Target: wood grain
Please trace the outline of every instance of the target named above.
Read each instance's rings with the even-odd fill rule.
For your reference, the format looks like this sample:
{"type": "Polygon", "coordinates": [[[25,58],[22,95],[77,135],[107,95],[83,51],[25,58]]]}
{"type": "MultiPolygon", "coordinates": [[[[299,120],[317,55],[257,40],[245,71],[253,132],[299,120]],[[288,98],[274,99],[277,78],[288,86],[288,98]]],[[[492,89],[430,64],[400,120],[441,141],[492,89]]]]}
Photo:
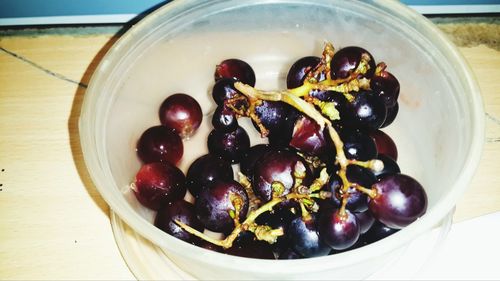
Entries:
{"type": "MultiPolygon", "coordinates": [[[[82,99],[91,74],[107,49],[117,39],[109,35],[72,36],[58,35],[30,37],[0,37],[0,134],[0,208],[0,279],[134,279],[122,259],[113,238],[108,215],[109,209],[96,190],[85,168],[80,147],[77,125],[82,99]]],[[[458,204],[455,219],[459,221],[500,210],[500,163],[500,101],[500,52],[483,46],[460,48],[477,77],[484,97],[487,119],[487,139],[481,164],[470,188],[458,204]]]]}

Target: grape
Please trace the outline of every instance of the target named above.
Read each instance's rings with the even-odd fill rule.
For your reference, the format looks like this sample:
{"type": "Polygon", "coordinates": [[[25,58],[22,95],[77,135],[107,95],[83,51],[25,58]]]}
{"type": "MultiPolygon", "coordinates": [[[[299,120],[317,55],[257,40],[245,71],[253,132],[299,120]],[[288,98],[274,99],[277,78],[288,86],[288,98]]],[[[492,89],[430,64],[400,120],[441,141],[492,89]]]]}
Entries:
{"type": "Polygon", "coordinates": [[[312,90],[309,94],[310,96],[318,99],[325,102],[333,102],[337,111],[338,111],[341,122],[352,117],[352,113],[350,111],[350,104],[349,102],[343,93],[334,91],[330,91],[312,90]]]}
{"type": "Polygon", "coordinates": [[[278,259],[282,260],[293,259],[300,259],[304,258],[304,257],[297,253],[293,250],[290,248],[288,248],[279,255],[278,259]]]}
{"type": "Polygon", "coordinates": [[[371,89],[381,97],[382,97],[387,107],[392,107],[396,104],[399,94],[400,90],[400,86],[399,82],[394,75],[384,70],[377,75],[377,74],[372,77],[370,81],[370,85],[371,89]]]}
{"type": "MultiPolygon", "coordinates": [[[[375,183],[376,179],[373,173],[369,170],[356,165],[350,165],[347,167],[346,174],[347,178],[351,183],[355,183],[366,188],[370,188],[374,182],[375,183]]],[[[366,194],[357,190],[351,186],[348,190],[349,196],[346,207],[350,210],[354,212],[365,212],[368,208],[368,199],[366,194]]],[[[335,206],[339,207],[341,204],[341,196],[340,191],[342,187],[342,183],[339,176],[334,174],[330,178],[329,182],[327,184],[327,189],[335,195],[331,199],[335,206]]]]}
{"type": "Polygon", "coordinates": [[[313,257],[324,256],[328,255],[331,249],[320,237],[317,230],[316,223],[316,219],[313,215],[310,220],[305,220],[301,217],[294,218],[290,224],[287,235],[291,245],[290,245],[295,252],[305,257],[313,257]]]}
{"type": "Polygon", "coordinates": [[[218,80],[214,85],[212,91],[212,96],[217,105],[222,106],[224,105],[224,101],[233,98],[237,95],[242,95],[242,94],[238,92],[234,86],[234,84],[237,80],[230,78],[225,78],[218,80]]]}
{"type": "Polygon", "coordinates": [[[363,234],[367,232],[372,226],[375,222],[375,218],[371,215],[370,211],[366,210],[368,211],[353,213],[356,217],[357,220],[360,227],[360,233],[363,234]]]}
{"type": "Polygon", "coordinates": [[[239,163],[242,157],[248,150],[250,146],[250,140],[248,135],[243,128],[238,126],[236,130],[230,132],[226,132],[217,130],[212,130],[208,137],[207,142],[210,153],[218,156],[232,163],[239,163]]]}
{"type": "Polygon", "coordinates": [[[183,198],[186,192],[185,181],[185,176],[177,167],[170,163],[167,162],[163,163],[152,163],[143,165],[135,176],[135,181],[133,185],[133,190],[136,197],[141,204],[153,210],[158,210],[163,205],[183,198]]]}
{"type": "Polygon", "coordinates": [[[387,115],[386,119],[380,128],[383,128],[388,126],[393,123],[397,115],[399,110],[399,106],[397,102],[396,103],[393,107],[387,108],[387,115]]]}
{"type": "Polygon", "coordinates": [[[211,154],[206,154],[196,159],[190,166],[186,174],[187,186],[188,189],[191,194],[196,197],[199,195],[200,191],[208,187],[216,181],[221,180],[225,181],[233,179],[233,171],[232,167],[230,163],[211,154]]]}
{"type": "Polygon", "coordinates": [[[291,140],[294,127],[296,120],[302,115],[299,111],[292,107],[288,107],[288,112],[281,124],[281,127],[277,128],[270,132],[268,136],[269,143],[272,147],[279,148],[288,148],[289,144],[291,140]]]}
{"type": "Polygon", "coordinates": [[[183,240],[187,242],[191,242],[195,240],[196,236],[192,235],[181,228],[175,221],[175,219],[203,233],[204,228],[203,226],[196,216],[194,205],[181,199],[177,201],[171,202],[165,205],[159,209],[155,218],[154,225],[169,234],[179,239],[183,240]]]}
{"type": "MultiPolygon", "coordinates": [[[[266,212],[262,214],[257,218],[255,222],[260,225],[267,225],[273,229],[277,229],[282,228],[284,233],[287,233],[290,224],[292,220],[296,218],[298,215],[291,212],[290,208],[278,208],[270,212],[266,212]]],[[[286,235],[278,236],[276,243],[272,244],[272,248],[279,253],[283,251],[289,247],[289,242],[286,235]]]]}
{"type": "Polygon", "coordinates": [[[361,236],[360,240],[361,240],[366,244],[370,244],[380,240],[389,236],[399,231],[398,229],[395,229],[387,227],[387,226],[380,222],[375,220],[375,221],[369,230],[361,236]]]}
{"type": "MultiPolygon", "coordinates": [[[[268,101],[262,101],[259,105],[255,107],[255,113],[261,122],[264,127],[271,132],[275,132],[280,130],[284,125],[287,120],[286,118],[288,114],[289,105],[282,102],[268,101]]],[[[254,123],[254,127],[259,130],[258,126],[254,123]]]]}
{"type": "Polygon", "coordinates": [[[195,202],[196,212],[199,219],[206,228],[212,231],[226,233],[231,231],[234,227],[234,221],[230,214],[230,213],[235,211],[234,203],[236,199],[240,199],[242,204],[239,214],[240,222],[244,219],[248,210],[248,196],[244,189],[240,184],[233,180],[227,181],[222,181],[218,180],[209,188],[202,189],[198,197],[195,202]]]}
{"type": "Polygon", "coordinates": [[[377,150],[378,154],[385,154],[385,155],[390,157],[394,160],[397,161],[398,152],[397,149],[396,145],[390,136],[380,130],[376,130],[369,133],[370,137],[374,140],[377,150]]]}
{"type": "Polygon", "coordinates": [[[348,159],[354,159],[362,161],[367,161],[376,158],[377,154],[377,151],[375,143],[372,138],[362,131],[349,129],[345,129],[340,132],[340,136],[344,144],[344,153],[348,159]]]}
{"type": "Polygon", "coordinates": [[[232,58],[234,59],[228,59],[224,60],[216,66],[215,75],[214,73],[215,82],[223,78],[234,78],[240,80],[240,81],[253,87],[256,81],[255,74],[253,70],[249,64],[242,60],[232,58]]]}
{"type": "Polygon", "coordinates": [[[381,178],[383,175],[390,174],[396,174],[401,172],[399,167],[397,163],[390,157],[384,154],[379,154],[376,158],[382,161],[384,165],[384,167],[381,171],[377,171],[373,173],[377,178],[381,178]]]}
{"type": "Polygon", "coordinates": [[[350,109],[350,117],[347,121],[356,127],[375,130],[381,127],[384,122],[386,118],[387,113],[387,109],[384,103],[383,99],[376,95],[374,92],[361,90],[355,94],[355,97],[351,104],[350,109]]]}
{"type": "Polygon", "coordinates": [[[375,65],[375,61],[370,53],[366,50],[360,47],[350,46],[351,47],[346,47],[339,50],[335,53],[331,61],[330,67],[331,69],[331,77],[335,79],[341,79],[346,78],[355,71],[359,64],[361,60],[363,54],[367,54],[370,58],[369,65],[369,69],[366,74],[361,76],[362,77],[370,78],[372,77],[376,67],[375,65]]]}
{"type": "Polygon", "coordinates": [[[223,248],[205,240],[199,238],[195,238],[192,243],[197,246],[205,249],[221,253],[225,252],[223,248]]]}
{"type": "Polygon", "coordinates": [[[295,166],[299,161],[304,166],[306,175],[304,182],[306,185],[311,179],[311,172],[303,158],[302,158],[293,152],[284,150],[274,151],[267,153],[259,159],[254,168],[253,183],[253,188],[256,196],[266,202],[272,200],[272,182],[279,182],[283,184],[284,189],[281,195],[285,195],[289,193],[294,184],[294,175],[295,166]]]}
{"type": "Polygon", "coordinates": [[[319,222],[319,232],[321,237],[332,249],[339,250],[344,250],[354,245],[360,236],[360,228],[355,215],[348,210],[342,215],[338,209],[332,209],[322,213],[319,222]]]}
{"type": "Polygon", "coordinates": [[[327,153],[331,146],[331,141],[320,127],[316,122],[308,117],[303,116],[297,120],[293,131],[292,138],[290,142],[290,146],[294,148],[303,153],[314,156],[318,156],[327,153]]]}
{"type": "Polygon", "coordinates": [[[183,154],[183,144],[180,136],[171,129],[161,125],[148,128],[140,137],[136,148],[137,154],[143,163],[162,162],[169,162],[175,165],[179,162],[183,154]]]}
{"type": "Polygon", "coordinates": [[[386,175],[376,182],[372,187],[377,193],[376,197],[369,200],[369,209],[375,218],[387,226],[391,228],[399,229],[403,228],[416,220],[426,212],[428,199],[424,189],[417,181],[409,176],[402,174],[396,174],[392,175],[386,175]]]}
{"type": "MultiPolygon", "coordinates": [[[[287,84],[287,88],[290,89],[298,87],[302,85],[308,73],[313,70],[319,64],[321,59],[315,56],[309,56],[298,59],[291,67],[288,72],[286,80],[287,84]]],[[[324,80],[324,74],[322,78],[322,79],[318,81],[324,80]]]]}
{"type": "Polygon", "coordinates": [[[275,259],[275,257],[270,244],[263,241],[257,240],[254,234],[250,232],[241,232],[238,236],[234,242],[233,246],[225,250],[226,254],[250,258],[269,259],[275,259]]]}
{"type": "Polygon", "coordinates": [[[259,159],[261,157],[268,152],[272,150],[269,145],[263,144],[259,144],[249,148],[249,150],[244,154],[240,163],[240,171],[251,180],[253,176],[253,173],[254,167],[259,159]]]}
{"type": "Polygon", "coordinates": [[[215,111],[212,118],[212,124],[215,129],[221,131],[230,132],[228,131],[233,131],[237,129],[238,125],[237,117],[235,115],[233,111],[225,106],[218,106],[215,111]]]}
{"type": "Polygon", "coordinates": [[[190,96],[185,94],[179,93],[170,96],[164,100],[159,109],[159,115],[161,124],[173,129],[176,132],[183,138],[188,138],[193,135],[200,125],[202,120],[202,111],[198,102],[190,96]]]}

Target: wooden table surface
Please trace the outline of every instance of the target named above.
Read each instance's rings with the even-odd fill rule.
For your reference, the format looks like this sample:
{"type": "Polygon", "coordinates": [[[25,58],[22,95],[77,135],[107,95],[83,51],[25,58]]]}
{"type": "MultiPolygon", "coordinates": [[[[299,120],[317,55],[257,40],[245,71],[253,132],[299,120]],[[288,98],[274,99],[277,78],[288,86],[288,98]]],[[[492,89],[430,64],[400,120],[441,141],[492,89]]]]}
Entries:
{"type": "MultiPolygon", "coordinates": [[[[98,62],[116,39],[113,33],[63,34],[7,36],[0,37],[0,279],[134,279],[124,262],[113,238],[109,217],[110,210],[95,188],[84,165],[80,145],[77,125],[82,101],[87,83],[98,62]]],[[[455,220],[460,221],[500,210],[500,52],[484,45],[459,48],[478,78],[486,110],[486,142],[481,163],[469,189],[457,205],[455,220]]]]}

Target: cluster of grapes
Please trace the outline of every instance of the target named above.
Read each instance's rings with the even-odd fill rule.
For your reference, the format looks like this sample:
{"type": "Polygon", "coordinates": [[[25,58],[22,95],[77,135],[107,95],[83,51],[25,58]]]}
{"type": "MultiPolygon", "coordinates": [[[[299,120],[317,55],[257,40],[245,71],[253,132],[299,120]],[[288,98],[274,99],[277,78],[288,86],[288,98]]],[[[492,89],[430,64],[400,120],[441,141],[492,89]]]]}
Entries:
{"type": "Polygon", "coordinates": [[[139,201],[145,206],[158,211],[155,221],[156,226],[175,237],[208,249],[244,257],[290,259],[319,256],[346,251],[377,241],[407,226],[425,213],[427,206],[427,197],[424,189],[415,179],[400,172],[397,162],[397,148],[392,139],[380,129],[391,124],[398,112],[399,81],[387,70],[384,63],[377,63],[369,52],[359,47],[345,47],[336,52],[331,44],[327,43],[321,57],[308,56],[297,60],[291,67],[287,76],[287,91],[263,91],[255,88],[255,74],[250,65],[239,59],[223,60],[216,68],[212,95],[217,107],[212,117],[213,129],[207,140],[209,153],[198,158],[190,166],[185,176],[176,166],[183,153],[182,139],[191,136],[200,125],[202,116],[199,104],[188,95],[178,94],[168,97],[160,108],[161,126],[152,127],[143,133],[137,145],[137,152],[144,164],[138,173],[132,187],[139,201]],[[238,123],[239,117],[249,117],[262,137],[267,137],[269,143],[251,146],[248,134],[238,123]],[[204,229],[224,234],[224,239],[216,239],[204,233],[204,229]],[[239,164],[238,182],[233,177],[232,164],[239,164]],[[194,198],[194,204],[183,200],[187,189],[194,198]]]}

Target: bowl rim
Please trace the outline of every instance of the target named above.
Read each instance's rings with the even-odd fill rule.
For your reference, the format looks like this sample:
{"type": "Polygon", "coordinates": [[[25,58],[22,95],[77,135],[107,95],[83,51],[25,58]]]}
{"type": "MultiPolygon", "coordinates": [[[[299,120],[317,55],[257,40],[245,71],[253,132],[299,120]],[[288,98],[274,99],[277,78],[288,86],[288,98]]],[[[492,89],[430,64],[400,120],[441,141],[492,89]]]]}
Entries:
{"type": "MultiPolygon", "coordinates": [[[[355,1],[359,4],[370,5],[394,16],[398,16],[409,24],[418,23],[417,28],[429,31],[433,40],[440,43],[440,48],[451,59],[456,63],[456,71],[466,78],[464,85],[470,95],[472,121],[471,119],[472,137],[470,146],[467,153],[466,162],[462,167],[461,172],[454,182],[454,189],[447,194],[442,200],[442,204],[437,204],[416,222],[388,238],[361,248],[336,255],[296,260],[277,260],[272,262],[273,266],[269,266],[269,260],[251,259],[252,263],[248,262],[248,258],[225,255],[203,249],[176,239],[162,232],[135,212],[125,201],[115,200],[111,188],[106,188],[109,182],[103,181],[103,177],[109,176],[109,167],[100,155],[101,151],[95,147],[95,141],[91,137],[94,133],[91,124],[95,123],[96,117],[92,110],[98,100],[99,92],[97,85],[103,80],[101,76],[118,62],[117,56],[127,46],[132,45],[132,35],[147,28],[159,18],[166,14],[174,15],[186,7],[201,7],[221,2],[250,3],[250,1],[192,0],[170,2],[144,18],[122,35],[110,49],[100,62],[91,78],[83,101],[79,124],[80,139],[84,160],[93,182],[103,198],[116,214],[133,229],[149,240],[160,247],[178,255],[184,256],[188,253],[195,253],[190,256],[207,261],[221,267],[228,267],[243,266],[247,271],[263,269],[274,273],[287,272],[287,273],[323,270],[347,266],[396,250],[414,238],[435,226],[454,206],[458,199],[464,192],[468,186],[479,164],[484,142],[484,131],[485,125],[483,104],[479,88],[472,72],[465,60],[458,50],[447,38],[431,21],[397,1],[370,0],[361,2],[355,1]]],[[[255,0],[251,4],[295,3],[300,4],[317,2],[301,0],[255,0]]]]}

